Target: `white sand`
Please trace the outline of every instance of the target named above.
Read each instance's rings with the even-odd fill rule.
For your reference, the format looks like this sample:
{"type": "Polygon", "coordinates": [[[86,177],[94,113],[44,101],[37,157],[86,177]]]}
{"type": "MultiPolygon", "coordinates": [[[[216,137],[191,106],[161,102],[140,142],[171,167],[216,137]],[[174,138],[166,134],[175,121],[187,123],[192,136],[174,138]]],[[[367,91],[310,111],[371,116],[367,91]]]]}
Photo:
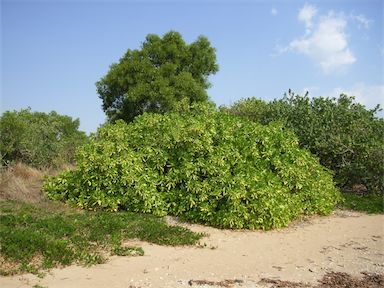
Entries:
{"type": "MultiPolygon", "coordinates": [[[[358,275],[362,271],[384,273],[384,215],[369,215],[352,212],[338,211],[331,216],[325,217],[315,217],[305,222],[301,222],[284,229],[266,232],[258,231],[238,231],[220,230],[198,225],[185,225],[192,230],[210,234],[200,242],[207,247],[167,247],[137,242],[145,250],[145,257],[113,257],[105,264],[93,266],[89,268],[73,266],[62,269],[54,269],[42,279],[30,274],[0,278],[0,287],[32,287],[36,284],[50,288],[67,287],[87,287],[91,288],[106,287],[142,288],[149,287],[189,287],[188,280],[198,280],[221,281],[227,279],[238,279],[244,282],[234,287],[264,287],[257,283],[264,277],[283,280],[315,282],[328,271],[338,271],[358,275]]],[[[209,287],[203,286],[193,285],[193,287],[209,287]]]]}

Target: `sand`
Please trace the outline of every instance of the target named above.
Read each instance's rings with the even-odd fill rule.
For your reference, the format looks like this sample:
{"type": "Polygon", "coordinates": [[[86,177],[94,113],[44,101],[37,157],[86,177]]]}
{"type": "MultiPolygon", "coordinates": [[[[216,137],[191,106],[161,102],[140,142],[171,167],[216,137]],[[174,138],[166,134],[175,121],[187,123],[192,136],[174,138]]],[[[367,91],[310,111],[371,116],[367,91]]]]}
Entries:
{"type": "MultiPolygon", "coordinates": [[[[136,244],[142,246],[146,256],[138,257],[111,257],[107,263],[90,267],[71,266],[61,269],[53,269],[43,278],[28,274],[0,278],[0,287],[32,287],[37,284],[48,288],[71,287],[120,287],[130,288],[161,287],[209,287],[209,281],[223,284],[227,283],[231,287],[272,287],[259,281],[264,278],[315,283],[328,271],[344,272],[358,276],[364,271],[374,273],[384,273],[384,215],[369,215],[346,211],[336,211],[333,215],[324,217],[315,217],[294,224],[287,228],[273,231],[239,231],[221,230],[199,225],[182,224],[194,231],[206,233],[210,235],[201,240],[200,247],[167,247],[132,241],[126,244],[136,244]]],[[[175,224],[175,220],[168,218],[170,224],[175,224]]]]}

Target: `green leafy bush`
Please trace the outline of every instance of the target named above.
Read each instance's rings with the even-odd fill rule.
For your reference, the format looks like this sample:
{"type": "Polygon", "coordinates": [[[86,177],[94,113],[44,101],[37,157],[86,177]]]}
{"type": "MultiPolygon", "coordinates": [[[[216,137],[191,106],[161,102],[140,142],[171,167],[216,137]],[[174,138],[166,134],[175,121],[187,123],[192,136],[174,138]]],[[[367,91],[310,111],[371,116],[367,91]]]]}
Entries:
{"type": "Polygon", "coordinates": [[[72,117],[60,115],[53,111],[49,113],[33,112],[29,109],[23,109],[19,111],[7,111],[2,114],[0,118],[0,153],[2,165],[13,162],[21,162],[35,167],[54,166],[58,166],[69,163],[74,161],[75,151],[76,147],[84,143],[87,138],[84,132],[79,131],[79,119],[72,120],[72,117]]]}
{"type": "Polygon", "coordinates": [[[219,113],[208,106],[195,105],[192,109],[181,114],[173,113],[163,115],[157,114],[146,114],[139,116],[129,125],[120,120],[115,124],[108,124],[100,129],[90,142],[81,148],[77,156],[77,168],[47,180],[44,187],[50,198],[66,200],[83,208],[92,209],[102,208],[115,211],[119,209],[163,215],[168,214],[178,215],[187,220],[201,222],[220,227],[241,228],[256,228],[267,229],[284,226],[301,214],[328,214],[339,199],[339,192],[334,186],[331,173],[319,164],[318,159],[305,150],[299,148],[296,135],[276,124],[264,126],[223,113],[219,113]]]}
{"type": "Polygon", "coordinates": [[[338,99],[321,97],[311,98],[290,93],[282,99],[267,103],[261,100],[252,98],[239,101],[229,108],[223,109],[233,114],[238,115],[259,123],[265,124],[275,121],[283,122],[284,126],[293,130],[299,138],[301,146],[306,148],[319,157],[321,164],[334,171],[335,180],[340,187],[351,188],[356,184],[363,184],[372,192],[384,192],[384,119],[376,117],[379,107],[368,111],[364,106],[354,102],[354,98],[342,94],[338,99]]]}

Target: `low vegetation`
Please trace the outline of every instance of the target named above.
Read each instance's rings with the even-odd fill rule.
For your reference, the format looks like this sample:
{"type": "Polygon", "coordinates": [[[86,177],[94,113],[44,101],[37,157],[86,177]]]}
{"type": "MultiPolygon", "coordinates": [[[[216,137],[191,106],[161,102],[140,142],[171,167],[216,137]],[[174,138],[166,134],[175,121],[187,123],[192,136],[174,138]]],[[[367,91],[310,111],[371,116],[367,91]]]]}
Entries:
{"type": "Polygon", "coordinates": [[[225,228],[233,228],[268,229],[285,226],[292,220],[303,214],[329,214],[340,198],[339,192],[334,186],[331,173],[319,164],[318,159],[305,150],[299,148],[296,136],[291,132],[275,124],[263,126],[234,116],[216,112],[214,108],[206,105],[196,105],[190,110],[183,113],[153,114],[146,114],[136,117],[132,123],[127,124],[122,121],[104,126],[78,153],[76,169],[46,180],[44,187],[51,199],[64,200],[79,207],[93,210],[104,209],[112,211],[125,210],[144,213],[151,213],[161,216],[168,214],[176,215],[188,220],[225,228]]]}
{"type": "Polygon", "coordinates": [[[380,213],[384,213],[384,194],[374,194],[360,195],[353,193],[343,193],[343,197],[344,199],[341,205],[341,207],[345,209],[349,209],[363,212],[375,214],[380,213]]]}
{"type": "Polygon", "coordinates": [[[126,211],[117,213],[80,211],[66,207],[60,203],[42,202],[38,204],[31,204],[9,201],[0,201],[0,275],[7,275],[24,272],[37,273],[42,270],[58,266],[64,266],[76,263],[83,265],[90,265],[104,262],[109,255],[132,256],[144,255],[144,251],[139,247],[124,246],[124,240],[131,239],[137,239],[163,245],[194,245],[202,236],[184,228],[175,226],[168,226],[163,219],[150,215],[138,214],[126,211]]]}

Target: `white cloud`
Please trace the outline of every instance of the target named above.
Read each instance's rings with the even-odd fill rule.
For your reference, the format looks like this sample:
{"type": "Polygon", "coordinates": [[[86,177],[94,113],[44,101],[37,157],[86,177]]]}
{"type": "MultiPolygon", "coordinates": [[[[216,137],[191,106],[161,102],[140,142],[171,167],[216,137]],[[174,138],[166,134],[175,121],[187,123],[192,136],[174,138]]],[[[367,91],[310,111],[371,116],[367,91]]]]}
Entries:
{"type": "Polygon", "coordinates": [[[337,14],[332,11],[325,15],[321,15],[316,23],[313,21],[317,12],[316,7],[306,4],[300,11],[298,16],[300,21],[304,22],[306,29],[305,35],[290,42],[288,46],[280,50],[280,52],[293,51],[307,56],[320,66],[325,73],[330,73],[341,70],[346,67],[356,62],[356,58],[350,49],[346,32],[347,20],[342,14],[337,14]]]}
{"type": "Polygon", "coordinates": [[[276,8],[272,8],[270,12],[272,16],[276,16],[278,14],[278,10],[276,8]]]}
{"type": "Polygon", "coordinates": [[[367,85],[363,82],[359,82],[348,88],[337,87],[330,92],[324,96],[337,97],[343,93],[349,96],[355,96],[355,100],[359,103],[363,104],[368,108],[374,108],[378,103],[384,108],[384,85],[367,85]]]}
{"type": "Polygon", "coordinates": [[[306,3],[300,10],[298,16],[298,20],[304,22],[305,25],[307,30],[307,33],[310,33],[310,29],[311,29],[313,24],[312,22],[312,18],[317,14],[317,10],[315,6],[311,5],[306,3]]]}
{"type": "Polygon", "coordinates": [[[350,17],[353,20],[357,22],[358,22],[358,26],[359,28],[363,28],[368,29],[373,21],[367,18],[363,15],[362,14],[358,15],[351,14],[350,17]]]}

